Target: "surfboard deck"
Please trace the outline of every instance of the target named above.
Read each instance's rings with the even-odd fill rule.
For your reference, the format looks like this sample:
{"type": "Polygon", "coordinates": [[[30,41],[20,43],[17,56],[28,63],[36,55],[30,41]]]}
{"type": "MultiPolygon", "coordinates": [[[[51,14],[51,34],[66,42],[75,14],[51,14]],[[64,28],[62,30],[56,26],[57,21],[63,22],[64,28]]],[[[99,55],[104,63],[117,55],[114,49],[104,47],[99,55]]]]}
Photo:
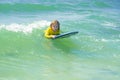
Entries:
{"type": "Polygon", "coordinates": [[[69,32],[58,35],[56,35],[54,39],[66,37],[73,35],[78,33],[78,31],[71,31],[73,32],[69,32]]]}

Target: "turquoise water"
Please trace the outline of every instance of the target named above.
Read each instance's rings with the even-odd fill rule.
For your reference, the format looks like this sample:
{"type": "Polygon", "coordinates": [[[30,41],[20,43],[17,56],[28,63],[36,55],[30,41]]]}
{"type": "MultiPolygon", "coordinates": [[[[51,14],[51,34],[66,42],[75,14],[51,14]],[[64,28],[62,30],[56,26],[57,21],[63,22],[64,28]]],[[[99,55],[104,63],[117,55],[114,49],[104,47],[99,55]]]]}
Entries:
{"type": "Polygon", "coordinates": [[[65,0],[67,1],[61,0],[1,0],[0,3],[0,80],[119,80],[120,78],[120,9],[119,4],[120,6],[120,1],[118,0],[65,0]],[[43,33],[45,29],[49,26],[50,22],[55,19],[59,20],[61,24],[61,31],[64,32],[75,31],[79,31],[79,33],[73,36],[67,38],[63,38],[52,40],[44,38],[43,33]]]}

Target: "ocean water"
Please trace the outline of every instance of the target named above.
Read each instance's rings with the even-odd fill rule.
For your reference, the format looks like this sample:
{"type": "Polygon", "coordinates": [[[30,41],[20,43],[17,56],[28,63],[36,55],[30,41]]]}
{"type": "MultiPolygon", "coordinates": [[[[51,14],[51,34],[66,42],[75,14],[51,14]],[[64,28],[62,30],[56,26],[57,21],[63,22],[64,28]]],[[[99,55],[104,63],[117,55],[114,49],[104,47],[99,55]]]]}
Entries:
{"type": "Polygon", "coordinates": [[[120,0],[0,0],[0,80],[119,80],[120,78],[120,6],[120,0]],[[44,36],[44,30],[49,26],[50,22],[55,19],[59,20],[61,25],[61,32],[78,31],[80,32],[76,35],[65,38],[55,39],[57,40],[46,39],[44,36]]]}

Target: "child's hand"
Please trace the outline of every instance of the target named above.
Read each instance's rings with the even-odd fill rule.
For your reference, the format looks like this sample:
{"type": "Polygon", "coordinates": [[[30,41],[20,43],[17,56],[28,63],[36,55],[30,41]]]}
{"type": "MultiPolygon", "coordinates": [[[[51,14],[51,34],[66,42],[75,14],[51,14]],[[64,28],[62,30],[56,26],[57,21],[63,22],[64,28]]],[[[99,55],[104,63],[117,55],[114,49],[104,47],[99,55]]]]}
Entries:
{"type": "Polygon", "coordinates": [[[55,38],[55,35],[52,35],[52,38],[55,38]]]}

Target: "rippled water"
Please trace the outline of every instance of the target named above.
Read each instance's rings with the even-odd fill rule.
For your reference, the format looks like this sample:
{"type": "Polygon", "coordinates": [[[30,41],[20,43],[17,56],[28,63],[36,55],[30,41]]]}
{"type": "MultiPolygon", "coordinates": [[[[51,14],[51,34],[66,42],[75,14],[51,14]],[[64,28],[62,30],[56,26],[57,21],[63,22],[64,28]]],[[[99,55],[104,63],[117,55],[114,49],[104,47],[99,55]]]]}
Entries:
{"type": "Polygon", "coordinates": [[[120,63],[120,24],[120,7],[119,9],[120,1],[118,0],[110,0],[112,1],[106,0],[107,1],[101,0],[65,0],[67,1],[59,0],[45,0],[47,1],[41,0],[2,0],[0,3],[0,80],[119,80],[120,76],[120,67],[119,69],[120,63]],[[59,20],[61,24],[61,30],[64,34],[64,32],[75,31],[79,31],[79,33],[75,35],[66,38],[62,38],[54,40],[46,39],[43,35],[45,29],[49,26],[50,22],[55,19],[59,20]]]}

